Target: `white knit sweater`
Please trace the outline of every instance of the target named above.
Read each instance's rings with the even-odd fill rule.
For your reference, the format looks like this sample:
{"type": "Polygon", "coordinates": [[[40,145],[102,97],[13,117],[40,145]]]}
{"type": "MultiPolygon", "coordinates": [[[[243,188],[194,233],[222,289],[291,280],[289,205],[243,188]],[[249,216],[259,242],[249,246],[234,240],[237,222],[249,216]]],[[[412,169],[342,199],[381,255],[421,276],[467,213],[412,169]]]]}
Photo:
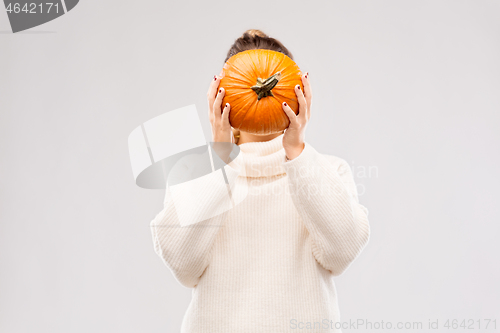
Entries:
{"type": "Polygon", "coordinates": [[[195,191],[183,192],[183,184],[167,188],[163,209],[151,222],[155,250],[181,285],[192,289],[192,300],[183,319],[181,333],[228,333],[341,332],[334,324],[340,319],[333,277],[342,274],[362,251],[369,239],[370,230],[366,208],[359,204],[356,188],[350,168],[344,159],[319,153],[307,142],[303,152],[293,160],[286,161],[282,134],[271,141],[242,143],[239,147],[241,152],[235,160],[224,167],[232,197],[228,204],[228,185],[215,173],[198,181],[195,191]],[[181,226],[179,215],[184,219],[197,219],[202,222],[181,226]],[[181,205],[188,200],[190,205],[181,205]]]}

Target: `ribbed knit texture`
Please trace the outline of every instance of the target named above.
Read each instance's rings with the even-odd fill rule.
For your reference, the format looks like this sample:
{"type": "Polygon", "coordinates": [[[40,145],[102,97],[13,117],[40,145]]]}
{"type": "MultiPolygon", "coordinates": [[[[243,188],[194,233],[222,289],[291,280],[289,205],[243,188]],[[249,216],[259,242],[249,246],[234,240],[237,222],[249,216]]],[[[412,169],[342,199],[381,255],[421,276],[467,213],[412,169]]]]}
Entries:
{"type": "Polygon", "coordinates": [[[342,332],[329,323],[326,327],[325,321],[340,321],[336,290],[333,277],[342,274],[362,251],[369,239],[368,209],[359,204],[356,188],[351,171],[346,161],[335,156],[320,154],[307,142],[301,155],[286,162],[282,135],[268,142],[250,142],[239,145],[241,152],[236,159],[224,168],[229,184],[216,185],[215,178],[208,177],[197,184],[197,205],[190,210],[190,219],[206,215],[212,217],[191,225],[181,226],[179,219],[179,205],[174,203],[182,191],[166,190],[164,208],[151,222],[155,250],[181,285],[192,289],[192,300],[183,319],[181,333],[241,333],[322,332],[342,332]],[[217,215],[212,213],[229,204],[232,208],[217,215]],[[236,205],[227,202],[228,188],[236,205]],[[308,322],[316,328],[305,329],[308,322]]]}

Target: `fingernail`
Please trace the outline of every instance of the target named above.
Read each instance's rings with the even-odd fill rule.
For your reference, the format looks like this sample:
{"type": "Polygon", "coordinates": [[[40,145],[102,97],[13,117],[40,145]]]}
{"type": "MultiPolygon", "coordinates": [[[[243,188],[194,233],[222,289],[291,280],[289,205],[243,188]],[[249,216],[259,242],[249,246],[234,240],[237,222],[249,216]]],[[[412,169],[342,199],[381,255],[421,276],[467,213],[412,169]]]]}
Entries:
{"type": "Polygon", "coordinates": [[[223,92],[222,91],[222,89],[219,89],[219,93],[223,92]]]}
{"type": "Polygon", "coordinates": [[[214,74],[214,80],[215,82],[217,78],[214,74]]]}
{"type": "Polygon", "coordinates": [[[308,78],[308,74],[309,74],[307,71],[305,77],[308,78]]]}
{"type": "Polygon", "coordinates": [[[226,107],[230,106],[229,105],[229,103],[226,103],[226,107]]]}
{"type": "Polygon", "coordinates": [[[286,102],[282,103],[285,105],[283,106],[287,106],[287,103],[286,102]]]}
{"type": "Polygon", "coordinates": [[[297,84],[297,88],[300,90],[301,89],[299,84],[298,86],[297,84]]]}

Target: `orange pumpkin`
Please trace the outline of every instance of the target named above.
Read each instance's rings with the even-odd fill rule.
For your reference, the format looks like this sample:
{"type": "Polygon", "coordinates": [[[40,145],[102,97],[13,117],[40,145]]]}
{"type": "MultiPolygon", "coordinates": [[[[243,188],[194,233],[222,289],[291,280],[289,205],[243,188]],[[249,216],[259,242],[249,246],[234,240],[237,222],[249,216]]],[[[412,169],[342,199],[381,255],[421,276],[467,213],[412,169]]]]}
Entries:
{"type": "Polygon", "coordinates": [[[280,52],[264,49],[254,49],[237,53],[228,59],[224,65],[221,74],[222,78],[219,87],[225,88],[225,95],[223,99],[222,108],[226,102],[231,106],[229,120],[232,127],[250,133],[263,135],[277,133],[287,129],[290,120],[282,108],[282,103],[286,102],[297,115],[298,113],[298,103],[294,88],[298,83],[303,91],[300,69],[292,59],[280,52]]]}

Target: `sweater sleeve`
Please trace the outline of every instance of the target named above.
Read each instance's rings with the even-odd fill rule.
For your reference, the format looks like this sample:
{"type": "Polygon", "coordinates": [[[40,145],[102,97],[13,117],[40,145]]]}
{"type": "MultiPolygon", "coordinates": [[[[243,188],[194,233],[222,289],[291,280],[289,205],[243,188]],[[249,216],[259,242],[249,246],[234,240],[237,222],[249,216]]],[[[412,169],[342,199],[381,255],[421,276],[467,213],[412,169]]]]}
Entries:
{"type": "MultiPolygon", "coordinates": [[[[230,189],[234,184],[239,171],[225,164],[223,168],[227,178],[228,184],[224,179],[221,169],[193,180],[172,186],[167,186],[165,193],[164,207],[154,218],[150,223],[155,251],[160,257],[164,263],[171,271],[178,282],[184,286],[190,288],[195,288],[210,261],[211,251],[217,234],[223,226],[227,211],[234,206],[230,196],[230,189]]],[[[188,168],[196,168],[196,164],[191,163],[183,164],[178,162],[177,169],[171,172],[194,172],[188,168]]]]}
{"type": "Polygon", "coordinates": [[[312,241],[312,252],[318,263],[328,270],[335,276],[341,275],[359,255],[369,241],[370,228],[367,216],[369,211],[359,203],[357,192],[352,173],[347,162],[341,159],[334,160],[317,152],[310,144],[306,143],[304,149],[300,155],[294,159],[282,162],[289,179],[288,184],[292,199],[308,230],[312,241]]]}

